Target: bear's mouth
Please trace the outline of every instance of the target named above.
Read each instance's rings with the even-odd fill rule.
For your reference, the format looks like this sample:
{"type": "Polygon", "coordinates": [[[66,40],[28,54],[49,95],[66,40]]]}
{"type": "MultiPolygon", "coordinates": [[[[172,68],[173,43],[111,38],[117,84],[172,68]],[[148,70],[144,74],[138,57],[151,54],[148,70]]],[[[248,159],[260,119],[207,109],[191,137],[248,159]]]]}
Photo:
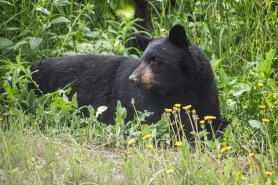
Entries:
{"type": "Polygon", "coordinates": [[[146,90],[154,88],[155,84],[145,83],[140,83],[136,84],[139,88],[146,89],[146,90]]]}

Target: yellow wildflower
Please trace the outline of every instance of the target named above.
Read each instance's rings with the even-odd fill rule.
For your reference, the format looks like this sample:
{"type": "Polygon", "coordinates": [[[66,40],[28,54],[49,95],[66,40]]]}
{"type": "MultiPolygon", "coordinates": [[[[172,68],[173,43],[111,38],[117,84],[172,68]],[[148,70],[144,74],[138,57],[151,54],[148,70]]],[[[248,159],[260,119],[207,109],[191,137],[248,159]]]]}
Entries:
{"type": "Polygon", "coordinates": [[[172,169],[168,169],[165,171],[168,175],[169,174],[173,173],[174,170],[172,169]]]}
{"type": "Polygon", "coordinates": [[[129,155],[132,151],[132,149],[131,148],[127,148],[127,152],[129,155]]]}
{"type": "Polygon", "coordinates": [[[221,153],[228,151],[229,151],[233,148],[229,146],[227,147],[225,147],[220,150],[221,153]]]}
{"type": "Polygon", "coordinates": [[[205,120],[201,120],[198,122],[202,125],[205,124],[205,120]]]}
{"type": "Polygon", "coordinates": [[[206,116],[205,115],[204,120],[215,120],[217,118],[214,116],[206,116]]]}
{"type": "Polygon", "coordinates": [[[262,109],[266,109],[266,106],[264,105],[260,105],[259,108],[262,109]]]}
{"type": "Polygon", "coordinates": [[[2,116],[1,118],[0,116],[0,123],[3,119],[2,116]]]}
{"type": "Polygon", "coordinates": [[[131,145],[135,143],[137,141],[133,138],[128,141],[128,145],[131,145]]]}
{"type": "Polygon", "coordinates": [[[250,157],[254,157],[255,154],[253,153],[249,153],[248,157],[249,156],[250,157]]]}
{"type": "Polygon", "coordinates": [[[272,175],[272,172],[268,171],[267,172],[266,170],[265,175],[272,175]]]}
{"type": "Polygon", "coordinates": [[[175,144],[175,146],[179,147],[182,146],[182,142],[181,141],[177,141],[175,144]]]}
{"type": "Polygon", "coordinates": [[[151,138],[153,136],[150,134],[146,135],[145,135],[141,138],[144,140],[151,138]]]}
{"type": "Polygon", "coordinates": [[[153,145],[152,144],[148,144],[147,146],[146,144],[146,148],[151,149],[153,148],[153,145]]]}
{"type": "Polygon", "coordinates": [[[185,110],[185,111],[189,110],[192,106],[193,105],[188,105],[181,108],[185,110]]]}
{"type": "Polygon", "coordinates": [[[174,107],[179,108],[181,107],[181,104],[175,104],[174,107]]]}
{"type": "Polygon", "coordinates": [[[196,115],[196,110],[194,108],[192,111],[192,115],[196,115]]]}
{"type": "Polygon", "coordinates": [[[166,108],[165,109],[164,108],[165,112],[170,113],[174,110],[166,108]]]}
{"type": "Polygon", "coordinates": [[[258,86],[258,87],[262,88],[263,87],[263,83],[259,83],[258,86]]]}
{"type": "Polygon", "coordinates": [[[174,107],[173,106],[173,111],[178,111],[179,109],[180,108],[174,107]]]}
{"type": "Polygon", "coordinates": [[[35,157],[31,157],[31,161],[34,162],[36,161],[36,158],[35,157]]]}
{"type": "Polygon", "coordinates": [[[265,123],[269,123],[271,121],[269,119],[265,118],[264,118],[261,120],[265,123]]]}

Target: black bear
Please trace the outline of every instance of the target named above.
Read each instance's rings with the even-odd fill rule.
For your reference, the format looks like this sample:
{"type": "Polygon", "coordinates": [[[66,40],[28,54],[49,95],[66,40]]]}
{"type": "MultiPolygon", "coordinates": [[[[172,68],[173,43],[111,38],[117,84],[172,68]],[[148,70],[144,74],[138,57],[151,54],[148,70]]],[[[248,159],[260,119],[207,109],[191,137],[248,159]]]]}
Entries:
{"type": "MultiPolygon", "coordinates": [[[[157,38],[148,38],[136,33],[136,39],[140,48],[144,51],[140,59],[128,57],[114,56],[102,56],[92,55],[70,56],[58,58],[51,58],[32,65],[33,79],[39,86],[40,90],[44,93],[48,93],[71,84],[72,90],[72,94],[76,92],[79,106],[91,105],[95,108],[104,105],[109,108],[100,116],[99,120],[110,125],[114,123],[115,108],[118,100],[127,108],[127,120],[133,119],[134,110],[131,106],[131,99],[134,98],[136,109],[140,111],[148,110],[155,113],[147,118],[146,123],[153,123],[159,120],[165,108],[171,108],[175,103],[179,103],[183,105],[192,105],[201,119],[207,115],[217,116],[217,120],[213,124],[213,129],[217,130],[222,124],[219,105],[218,92],[212,69],[208,59],[198,47],[190,42],[182,25],[175,25],[170,31],[169,36],[157,38]]],[[[192,130],[187,116],[182,114],[183,123],[187,134],[192,130]]],[[[210,126],[206,129],[210,130],[210,126]]]]}

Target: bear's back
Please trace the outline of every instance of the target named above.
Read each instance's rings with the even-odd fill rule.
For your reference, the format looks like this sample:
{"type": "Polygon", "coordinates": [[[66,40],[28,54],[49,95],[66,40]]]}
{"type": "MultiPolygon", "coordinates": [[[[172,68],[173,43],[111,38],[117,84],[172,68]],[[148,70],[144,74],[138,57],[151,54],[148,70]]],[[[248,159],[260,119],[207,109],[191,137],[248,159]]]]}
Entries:
{"type": "Polygon", "coordinates": [[[111,56],[87,55],[80,55],[76,56],[70,56],[55,58],[50,58],[32,65],[31,68],[33,80],[36,81],[39,86],[40,90],[44,93],[52,92],[67,85],[71,84],[75,87],[82,87],[85,91],[89,89],[94,89],[103,88],[104,83],[108,83],[114,80],[118,67],[123,63],[130,63],[130,66],[138,64],[137,60],[129,57],[111,56]]]}

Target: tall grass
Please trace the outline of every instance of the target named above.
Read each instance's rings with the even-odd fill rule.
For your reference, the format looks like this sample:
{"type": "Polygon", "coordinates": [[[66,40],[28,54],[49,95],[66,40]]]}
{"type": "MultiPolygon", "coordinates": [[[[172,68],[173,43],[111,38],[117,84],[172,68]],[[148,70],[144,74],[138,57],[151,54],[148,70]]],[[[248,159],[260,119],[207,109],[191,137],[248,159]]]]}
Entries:
{"type": "MultiPolygon", "coordinates": [[[[127,1],[107,1],[103,3],[91,1],[40,1],[14,0],[12,1],[0,1],[0,75],[5,92],[0,95],[0,183],[7,184],[273,184],[278,183],[278,156],[277,141],[278,125],[277,50],[278,40],[277,27],[278,7],[276,2],[271,0],[261,1],[212,1],[189,1],[177,0],[174,7],[169,0],[149,1],[153,33],[146,33],[155,36],[165,35],[173,24],[180,23],[184,25],[192,42],[201,47],[210,59],[216,76],[220,93],[222,115],[231,122],[224,134],[223,138],[214,139],[209,141],[205,139],[206,133],[201,131],[195,134],[197,139],[193,142],[174,134],[168,117],[170,113],[165,113],[157,124],[143,126],[140,121],[151,113],[138,111],[135,120],[125,123],[126,110],[118,103],[114,127],[98,122],[97,117],[105,108],[89,107],[91,118],[81,117],[75,96],[71,101],[66,96],[70,89],[65,88],[53,93],[37,97],[34,92],[27,89],[28,83],[32,82],[29,64],[47,57],[82,54],[106,54],[129,55],[132,48],[127,48],[129,42],[133,37],[133,33],[137,31],[134,26],[140,20],[122,19],[119,23],[119,17],[115,17],[108,8],[122,8],[127,1]],[[181,142],[181,146],[175,146],[176,141],[181,142]],[[147,135],[151,135],[150,139],[142,139],[147,135]],[[134,138],[135,143],[127,144],[134,138]],[[25,75],[19,75],[19,71],[23,71],[25,75]],[[104,16],[99,18],[99,12],[104,16]]],[[[178,118],[173,124],[180,125],[178,118]]],[[[195,121],[192,125],[200,123],[195,121]]]]}

